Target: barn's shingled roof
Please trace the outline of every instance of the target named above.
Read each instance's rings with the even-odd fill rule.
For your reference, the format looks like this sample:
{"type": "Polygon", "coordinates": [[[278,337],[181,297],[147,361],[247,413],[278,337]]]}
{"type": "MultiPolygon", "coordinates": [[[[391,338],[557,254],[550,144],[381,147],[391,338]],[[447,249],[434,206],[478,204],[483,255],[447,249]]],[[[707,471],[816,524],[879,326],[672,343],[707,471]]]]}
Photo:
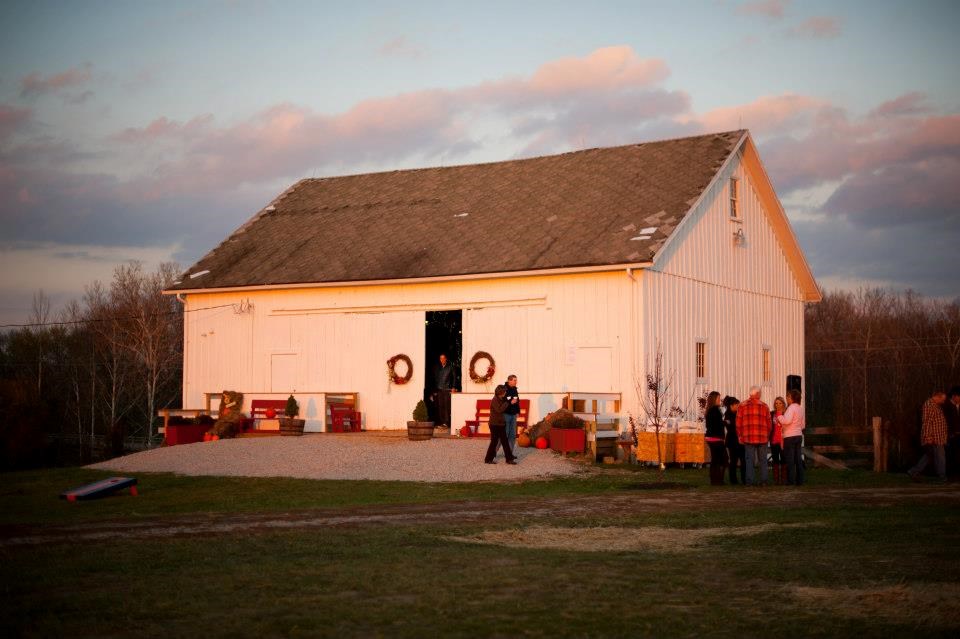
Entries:
{"type": "Polygon", "coordinates": [[[300,180],[188,270],[174,290],[310,283],[354,282],[641,263],[650,261],[713,179],[746,132],[736,131],[503,162],[300,180]]]}

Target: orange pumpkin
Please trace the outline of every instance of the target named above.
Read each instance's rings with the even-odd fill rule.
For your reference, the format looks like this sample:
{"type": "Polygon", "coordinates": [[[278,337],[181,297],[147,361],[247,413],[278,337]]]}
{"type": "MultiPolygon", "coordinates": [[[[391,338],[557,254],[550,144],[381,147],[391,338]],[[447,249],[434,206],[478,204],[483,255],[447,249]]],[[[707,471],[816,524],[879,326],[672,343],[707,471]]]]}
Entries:
{"type": "Polygon", "coordinates": [[[518,436],[517,441],[518,445],[525,448],[530,446],[531,442],[530,438],[527,434],[523,433],[518,436]]]}
{"type": "Polygon", "coordinates": [[[548,440],[544,437],[538,437],[535,444],[537,449],[546,449],[548,446],[548,440]]]}
{"type": "Polygon", "coordinates": [[[276,418],[276,413],[275,409],[271,408],[268,408],[265,413],[266,418],[268,419],[272,419],[276,418]]]}

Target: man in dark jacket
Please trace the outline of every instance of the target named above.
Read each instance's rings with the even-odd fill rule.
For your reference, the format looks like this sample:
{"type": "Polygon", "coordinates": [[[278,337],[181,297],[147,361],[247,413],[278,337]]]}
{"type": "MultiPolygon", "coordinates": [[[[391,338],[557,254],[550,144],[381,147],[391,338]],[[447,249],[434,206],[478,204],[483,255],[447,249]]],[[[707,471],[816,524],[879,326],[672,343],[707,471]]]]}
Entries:
{"type": "Polygon", "coordinates": [[[434,368],[432,377],[433,381],[433,391],[431,395],[432,404],[434,405],[435,421],[438,427],[449,427],[451,402],[450,394],[456,387],[455,373],[453,365],[449,362],[445,353],[441,353],[439,357],[439,366],[434,368]]]}
{"type": "Polygon", "coordinates": [[[496,455],[498,445],[503,447],[507,464],[515,465],[516,463],[510,444],[506,437],[504,414],[509,405],[506,396],[506,386],[500,385],[495,388],[495,394],[491,402],[489,421],[490,441],[485,458],[485,464],[495,464],[494,459],[496,455]]]}
{"type": "Polygon", "coordinates": [[[509,375],[505,386],[506,390],[506,398],[508,402],[508,406],[504,413],[506,429],[506,436],[511,446],[511,450],[515,450],[515,445],[517,434],[517,422],[520,411],[520,406],[519,393],[517,389],[517,375],[509,375]]]}

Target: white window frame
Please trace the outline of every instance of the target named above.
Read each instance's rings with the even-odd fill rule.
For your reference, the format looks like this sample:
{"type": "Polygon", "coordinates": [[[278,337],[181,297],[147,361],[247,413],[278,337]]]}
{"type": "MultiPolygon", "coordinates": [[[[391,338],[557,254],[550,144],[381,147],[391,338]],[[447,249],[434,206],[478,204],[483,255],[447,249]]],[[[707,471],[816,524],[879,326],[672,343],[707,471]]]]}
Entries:
{"type": "Polygon", "coordinates": [[[697,380],[697,384],[703,384],[707,383],[707,362],[708,350],[707,346],[708,342],[705,338],[697,338],[695,341],[695,376],[697,380]]]}
{"type": "Polygon", "coordinates": [[[729,201],[730,205],[729,210],[729,216],[731,220],[741,221],[742,219],[740,203],[740,197],[741,191],[739,182],[739,178],[735,176],[731,176],[728,183],[729,195],[729,201]]]}

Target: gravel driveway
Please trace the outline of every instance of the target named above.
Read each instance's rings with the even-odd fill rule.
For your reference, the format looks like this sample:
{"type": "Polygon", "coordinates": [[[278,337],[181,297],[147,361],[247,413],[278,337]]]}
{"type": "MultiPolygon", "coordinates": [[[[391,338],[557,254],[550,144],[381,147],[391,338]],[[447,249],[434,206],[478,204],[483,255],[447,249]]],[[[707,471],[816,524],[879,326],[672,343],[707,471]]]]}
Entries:
{"type": "Polygon", "coordinates": [[[277,476],[316,479],[413,481],[436,482],[504,481],[573,474],[582,467],[547,450],[519,449],[518,466],[506,465],[501,455],[496,465],[483,464],[483,457],[489,440],[444,438],[413,442],[395,434],[358,433],[354,434],[316,434],[299,437],[267,437],[234,439],[158,448],[113,459],[88,467],[121,472],[169,472],[188,475],[271,477],[277,476]]]}

